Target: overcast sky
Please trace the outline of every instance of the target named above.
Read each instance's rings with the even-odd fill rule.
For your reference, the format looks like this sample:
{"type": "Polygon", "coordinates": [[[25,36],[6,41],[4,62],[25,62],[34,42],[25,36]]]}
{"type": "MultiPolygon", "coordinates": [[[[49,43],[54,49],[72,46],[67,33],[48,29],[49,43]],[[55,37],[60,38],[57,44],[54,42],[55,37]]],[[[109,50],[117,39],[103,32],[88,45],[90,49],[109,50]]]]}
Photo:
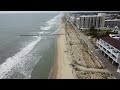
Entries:
{"type": "Polygon", "coordinates": [[[54,11],[0,11],[0,14],[6,14],[19,13],[58,13],[54,11]]]}
{"type": "Polygon", "coordinates": [[[19,13],[58,13],[71,12],[120,12],[120,11],[0,11],[0,14],[6,14],[19,13]]]}

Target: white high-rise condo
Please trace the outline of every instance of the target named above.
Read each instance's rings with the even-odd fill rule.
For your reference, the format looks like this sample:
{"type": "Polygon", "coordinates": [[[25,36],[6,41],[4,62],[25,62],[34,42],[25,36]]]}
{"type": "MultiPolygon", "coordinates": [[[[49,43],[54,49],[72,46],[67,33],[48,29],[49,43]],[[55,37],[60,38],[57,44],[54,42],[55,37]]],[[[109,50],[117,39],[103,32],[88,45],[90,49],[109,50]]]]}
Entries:
{"type": "Polygon", "coordinates": [[[96,29],[100,29],[104,27],[105,21],[105,15],[107,14],[103,13],[98,13],[98,15],[81,15],[77,18],[76,19],[76,26],[80,29],[90,29],[93,25],[96,29]]]}

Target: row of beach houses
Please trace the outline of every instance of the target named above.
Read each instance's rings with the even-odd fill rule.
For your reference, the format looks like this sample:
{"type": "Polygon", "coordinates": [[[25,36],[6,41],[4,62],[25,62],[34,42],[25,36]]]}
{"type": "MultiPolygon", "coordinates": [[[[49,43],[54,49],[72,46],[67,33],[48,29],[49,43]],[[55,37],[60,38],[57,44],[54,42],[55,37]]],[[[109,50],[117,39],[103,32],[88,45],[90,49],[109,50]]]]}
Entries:
{"type": "MultiPolygon", "coordinates": [[[[120,19],[111,18],[111,16],[106,14],[107,13],[98,13],[98,15],[88,15],[72,14],[67,14],[68,19],[80,30],[88,29],[92,28],[90,27],[93,26],[97,29],[101,29],[106,27],[107,28],[112,28],[114,30],[120,31],[120,19]]],[[[113,34],[115,35],[110,35],[106,37],[103,37],[98,40],[97,40],[96,44],[99,49],[101,52],[102,54],[103,52],[105,57],[106,55],[108,60],[112,59],[112,63],[113,65],[115,61],[116,64],[118,64],[117,72],[119,72],[120,74],[120,34],[113,34]]]]}

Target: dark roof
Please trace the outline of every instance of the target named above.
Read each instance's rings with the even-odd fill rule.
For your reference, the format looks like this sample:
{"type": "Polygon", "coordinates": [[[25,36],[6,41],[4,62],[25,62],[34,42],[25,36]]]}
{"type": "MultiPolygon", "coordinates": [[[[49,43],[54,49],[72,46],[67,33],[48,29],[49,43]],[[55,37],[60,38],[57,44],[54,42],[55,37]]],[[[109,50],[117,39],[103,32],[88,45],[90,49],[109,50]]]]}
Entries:
{"type": "Polygon", "coordinates": [[[105,41],[111,45],[119,50],[120,50],[120,40],[114,39],[116,38],[112,38],[108,36],[106,37],[102,37],[101,39],[105,41]]]}

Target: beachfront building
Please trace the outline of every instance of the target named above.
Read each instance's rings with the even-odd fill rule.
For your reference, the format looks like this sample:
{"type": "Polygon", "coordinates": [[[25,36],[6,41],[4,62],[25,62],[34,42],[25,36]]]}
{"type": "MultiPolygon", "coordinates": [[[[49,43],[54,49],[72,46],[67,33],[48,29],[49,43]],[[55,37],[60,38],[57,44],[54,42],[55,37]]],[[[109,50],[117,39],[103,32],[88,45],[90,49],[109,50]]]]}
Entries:
{"type": "Polygon", "coordinates": [[[79,17],[79,13],[69,13],[67,16],[68,19],[75,25],[76,25],[76,18],[79,17]]]}
{"type": "Polygon", "coordinates": [[[118,67],[117,72],[119,72],[120,74],[120,35],[118,34],[114,35],[112,35],[105,37],[100,38],[102,39],[97,40],[96,44],[100,51],[104,53],[104,56],[107,56],[108,59],[112,59],[113,60],[112,63],[113,65],[114,62],[118,64],[118,67]]]}
{"type": "Polygon", "coordinates": [[[100,29],[104,27],[105,21],[105,15],[107,14],[103,13],[98,13],[98,15],[81,15],[77,18],[76,19],[76,25],[79,29],[83,30],[81,29],[90,29],[93,25],[96,29],[100,29]]]}
{"type": "Polygon", "coordinates": [[[119,29],[120,27],[120,19],[108,19],[110,20],[105,20],[105,27],[114,28],[116,25],[119,29]]]}
{"type": "Polygon", "coordinates": [[[112,28],[113,33],[114,32],[118,32],[119,34],[120,30],[118,27],[119,26],[114,26],[116,27],[112,28]]]}
{"type": "Polygon", "coordinates": [[[106,18],[106,20],[115,19],[118,17],[118,14],[106,14],[105,20],[106,18]]]}
{"type": "Polygon", "coordinates": [[[70,20],[74,25],[76,21],[76,17],[74,16],[72,16],[71,15],[70,20]]]}
{"type": "Polygon", "coordinates": [[[80,17],[76,18],[76,22],[75,24],[79,30],[80,28],[80,18],[78,18],[80,17]]]}

